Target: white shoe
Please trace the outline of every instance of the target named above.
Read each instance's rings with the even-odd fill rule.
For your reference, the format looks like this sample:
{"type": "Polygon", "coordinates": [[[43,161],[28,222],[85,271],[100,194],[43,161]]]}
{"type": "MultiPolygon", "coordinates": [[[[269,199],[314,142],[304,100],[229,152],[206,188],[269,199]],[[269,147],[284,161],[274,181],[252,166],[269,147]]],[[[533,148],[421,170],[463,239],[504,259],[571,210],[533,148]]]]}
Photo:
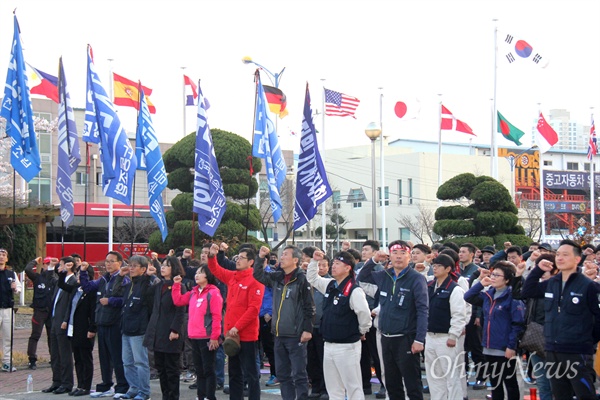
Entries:
{"type": "Polygon", "coordinates": [[[112,388],[107,391],[103,392],[95,392],[91,394],[90,393],[90,397],[94,398],[113,397],[115,393],[113,388],[112,388]]]}

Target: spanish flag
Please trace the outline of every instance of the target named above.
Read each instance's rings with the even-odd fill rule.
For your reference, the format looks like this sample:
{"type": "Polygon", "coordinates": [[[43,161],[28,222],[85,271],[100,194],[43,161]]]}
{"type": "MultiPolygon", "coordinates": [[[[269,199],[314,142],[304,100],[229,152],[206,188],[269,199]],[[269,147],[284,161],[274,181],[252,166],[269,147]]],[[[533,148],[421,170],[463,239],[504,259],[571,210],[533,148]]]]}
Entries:
{"type": "Polygon", "coordinates": [[[270,111],[276,114],[281,118],[282,118],[289,114],[286,108],[287,104],[287,100],[285,95],[280,89],[271,86],[263,85],[270,111]]]}
{"type": "MultiPolygon", "coordinates": [[[[114,91],[114,105],[133,107],[139,110],[139,96],[138,83],[130,80],[115,73],[113,73],[114,91]]],[[[152,89],[142,86],[150,113],[152,114],[156,113],[155,107],[148,96],[152,93],[152,89]]]]}

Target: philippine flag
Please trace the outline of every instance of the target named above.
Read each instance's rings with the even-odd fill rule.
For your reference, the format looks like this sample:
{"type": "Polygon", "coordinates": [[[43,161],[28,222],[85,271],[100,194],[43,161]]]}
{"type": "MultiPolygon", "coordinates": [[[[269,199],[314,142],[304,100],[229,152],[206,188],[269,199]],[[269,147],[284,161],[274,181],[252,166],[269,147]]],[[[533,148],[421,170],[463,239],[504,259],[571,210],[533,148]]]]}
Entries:
{"type": "Polygon", "coordinates": [[[30,94],[35,94],[44,96],[52,100],[57,103],[59,103],[58,88],[58,78],[39,70],[28,64],[27,63],[26,69],[27,67],[28,84],[30,88],[30,94]]]}
{"type": "Polygon", "coordinates": [[[192,79],[185,75],[184,75],[185,97],[186,95],[185,101],[185,105],[188,106],[194,106],[198,97],[197,85],[194,83],[192,79]]]}

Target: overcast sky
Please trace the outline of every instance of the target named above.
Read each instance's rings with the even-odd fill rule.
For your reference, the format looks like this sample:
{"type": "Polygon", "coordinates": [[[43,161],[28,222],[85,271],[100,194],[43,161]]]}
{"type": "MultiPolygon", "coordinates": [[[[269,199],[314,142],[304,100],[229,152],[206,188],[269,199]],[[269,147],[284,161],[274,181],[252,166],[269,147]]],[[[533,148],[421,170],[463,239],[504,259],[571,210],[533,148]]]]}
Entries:
{"type": "MultiPolygon", "coordinates": [[[[498,55],[498,108],[511,123],[525,131],[524,149],[532,142],[529,134],[540,102],[543,113],[553,108],[567,108],[578,122],[588,125],[592,106],[600,110],[600,0],[495,1],[491,0],[350,1],[240,1],[70,0],[1,0],[0,5],[0,77],[4,82],[13,32],[12,11],[16,6],[27,62],[45,72],[57,75],[58,59],[62,54],[74,107],[85,107],[86,44],[92,44],[97,67],[107,88],[111,58],[113,71],[153,89],[152,100],[158,110],[153,121],[159,141],[174,142],[183,136],[182,65],[193,80],[202,79],[202,88],[211,105],[208,116],[210,127],[228,130],[251,139],[254,101],[253,67],[240,62],[243,56],[249,56],[275,73],[286,67],[279,86],[287,94],[289,115],[277,123],[283,149],[297,149],[300,131],[305,85],[309,81],[314,110],[322,108],[322,78],[326,87],[361,99],[356,118],[326,117],[326,148],[369,144],[363,130],[370,121],[379,121],[379,87],[383,87],[384,134],[393,138],[438,139],[438,94],[442,94],[443,104],[476,131],[475,143],[490,143],[494,69],[494,19],[498,19],[499,42],[505,32],[526,41],[550,63],[543,69],[529,62],[506,64],[502,47],[498,55]],[[420,100],[421,108],[418,120],[400,121],[392,111],[397,100],[420,100]]],[[[135,110],[117,106],[127,130],[135,131],[135,110]]],[[[195,131],[195,107],[187,107],[187,133],[195,131]]],[[[467,142],[470,137],[459,133],[444,133],[445,140],[467,142]]],[[[500,137],[500,146],[511,144],[500,137]]],[[[314,122],[321,131],[320,116],[314,122]]]]}

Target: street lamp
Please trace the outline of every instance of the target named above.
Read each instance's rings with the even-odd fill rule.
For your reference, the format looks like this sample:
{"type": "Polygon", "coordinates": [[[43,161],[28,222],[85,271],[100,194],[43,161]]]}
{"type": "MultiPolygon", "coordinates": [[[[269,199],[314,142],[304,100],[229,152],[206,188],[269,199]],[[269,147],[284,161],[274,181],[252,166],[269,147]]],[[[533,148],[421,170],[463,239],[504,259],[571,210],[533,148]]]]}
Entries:
{"type": "Polygon", "coordinates": [[[274,86],[278,88],[281,77],[285,69],[285,67],[278,73],[273,73],[265,67],[262,65],[252,60],[251,56],[246,56],[242,58],[242,62],[245,64],[253,64],[265,71],[271,82],[274,86]]]}
{"type": "Polygon", "coordinates": [[[365,134],[371,141],[371,174],[372,196],[372,239],[377,241],[376,218],[376,185],[375,162],[375,142],[381,134],[381,129],[377,123],[372,122],[367,125],[365,129],[365,134]]]}

